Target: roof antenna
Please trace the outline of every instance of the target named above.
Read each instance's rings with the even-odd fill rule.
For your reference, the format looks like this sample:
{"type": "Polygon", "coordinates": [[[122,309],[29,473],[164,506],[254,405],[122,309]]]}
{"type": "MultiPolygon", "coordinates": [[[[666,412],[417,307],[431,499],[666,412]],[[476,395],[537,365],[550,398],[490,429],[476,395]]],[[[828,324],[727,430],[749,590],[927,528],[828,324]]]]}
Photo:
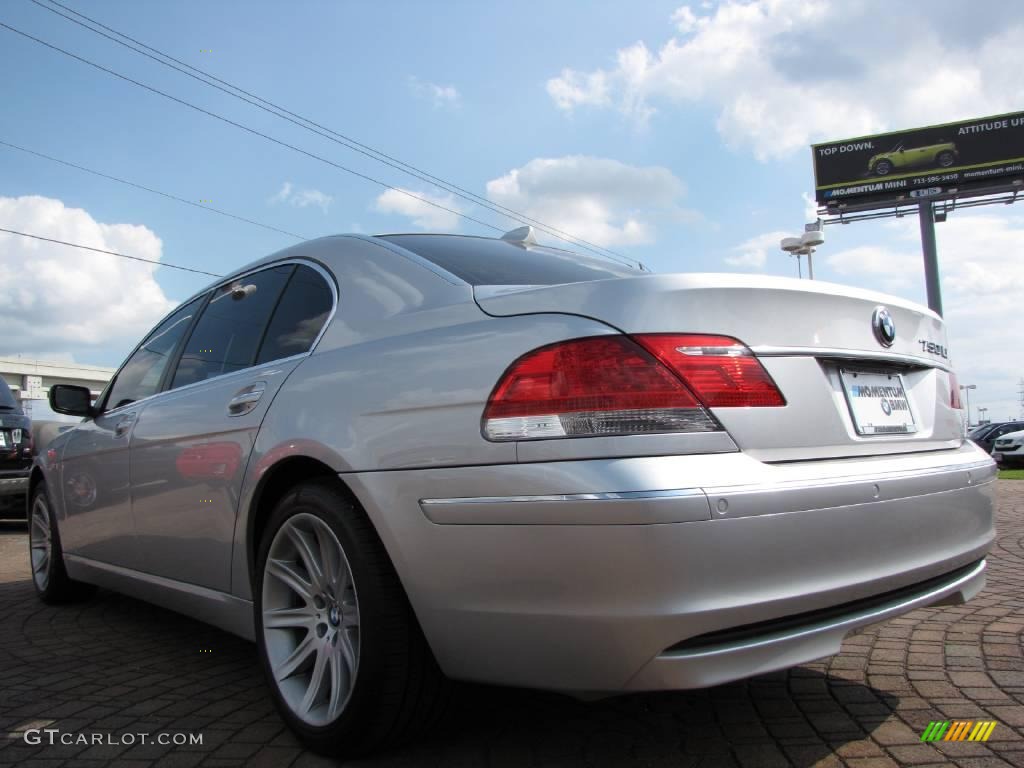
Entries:
{"type": "Polygon", "coordinates": [[[537,242],[533,226],[526,225],[509,231],[501,236],[501,240],[526,246],[535,245],[537,242]]]}

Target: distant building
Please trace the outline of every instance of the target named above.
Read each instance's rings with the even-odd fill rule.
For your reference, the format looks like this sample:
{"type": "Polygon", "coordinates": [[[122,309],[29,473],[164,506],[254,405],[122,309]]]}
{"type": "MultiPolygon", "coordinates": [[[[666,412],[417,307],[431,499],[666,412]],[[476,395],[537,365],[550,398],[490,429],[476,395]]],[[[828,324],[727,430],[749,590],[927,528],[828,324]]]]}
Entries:
{"type": "Polygon", "coordinates": [[[21,357],[0,357],[0,375],[7,383],[27,415],[34,419],[79,421],[81,419],[57,415],[50,409],[47,400],[49,387],[54,384],[70,384],[88,387],[94,396],[98,396],[117,369],[66,362],[38,360],[21,357]]]}

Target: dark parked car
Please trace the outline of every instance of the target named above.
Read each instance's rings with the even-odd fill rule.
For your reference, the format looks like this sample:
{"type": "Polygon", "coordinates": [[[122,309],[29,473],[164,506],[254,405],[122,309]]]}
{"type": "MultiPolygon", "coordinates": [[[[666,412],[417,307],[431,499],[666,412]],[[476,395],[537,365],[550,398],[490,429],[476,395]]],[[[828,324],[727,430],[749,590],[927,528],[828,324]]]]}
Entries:
{"type": "Polygon", "coordinates": [[[1014,421],[985,425],[989,428],[985,431],[980,432],[976,429],[968,437],[986,452],[991,453],[993,449],[995,441],[1000,437],[1009,433],[1024,430],[1024,421],[1014,421]]]}
{"type": "Polygon", "coordinates": [[[26,518],[26,494],[33,456],[30,419],[25,415],[5,381],[0,377],[0,519],[26,518]]]}

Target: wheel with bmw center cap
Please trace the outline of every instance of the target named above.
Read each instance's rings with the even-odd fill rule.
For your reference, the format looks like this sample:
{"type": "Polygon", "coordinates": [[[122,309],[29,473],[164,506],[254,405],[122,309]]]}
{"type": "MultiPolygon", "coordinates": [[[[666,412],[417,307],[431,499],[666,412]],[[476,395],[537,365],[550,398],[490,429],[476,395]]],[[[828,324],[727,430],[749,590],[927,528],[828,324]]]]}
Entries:
{"type": "Polygon", "coordinates": [[[354,756],[404,742],[432,724],[442,712],[448,686],[429,649],[383,545],[366,516],[339,488],[329,482],[310,482],[297,486],[277,504],[265,529],[259,552],[254,604],[259,650],[274,702],[286,723],[315,751],[334,756],[354,756]]]}

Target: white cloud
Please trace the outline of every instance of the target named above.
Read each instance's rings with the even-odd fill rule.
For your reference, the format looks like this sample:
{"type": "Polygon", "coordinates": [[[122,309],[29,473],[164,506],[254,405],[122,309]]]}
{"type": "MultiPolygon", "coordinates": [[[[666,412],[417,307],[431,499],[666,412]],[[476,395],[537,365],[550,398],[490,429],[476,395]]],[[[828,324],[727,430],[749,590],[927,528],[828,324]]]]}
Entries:
{"type": "MultiPolygon", "coordinates": [[[[0,232],[0,354],[87,361],[98,350],[132,346],[177,303],[168,299],[153,277],[157,266],[0,232]]],[[[149,228],[140,225],[100,223],[82,209],[65,207],[60,200],[37,196],[0,197],[0,218],[7,228],[158,261],[161,257],[162,242],[149,228]]]]}
{"type": "Polygon", "coordinates": [[[553,78],[547,82],[547,91],[558,107],[567,111],[577,106],[585,105],[598,106],[608,105],[610,101],[608,90],[608,76],[602,71],[586,74],[575,72],[569,69],[565,69],[558,78],[553,78]]]}
{"type": "Polygon", "coordinates": [[[676,33],[654,49],[641,40],[616,52],[613,66],[582,72],[569,68],[547,82],[547,90],[557,107],[568,112],[580,107],[614,108],[639,125],[645,125],[658,109],[676,105],[707,105],[717,112],[717,128],[727,144],[749,150],[763,160],[806,150],[808,143],[1013,110],[1024,100],[1024,84],[1014,62],[1016,43],[1024,32],[1024,22],[1015,3],[934,1],[924,14],[918,6],[872,0],[840,3],[821,0],[728,0],[697,13],[685,5],[670,17],[676,33]]]}
{"type": "Polygon", "coordinates": [[[559,158],[536,158],[487,183],[487,197],[494,202],[593,243],[604,246],[628,245],[651,242],[655,235],[655,223],[658,219],[693,220],[697,214],[678,206],[678,201],[685,192],[685,185],[668,169],[658,166],[640,167],[605,158],[582,156],[567,156],[559,158]]]}
{"type": "Polygon", "coordinates": [[[737,246],[733,249],[734,255],[725,257],[726,263],[732,266],[755,269],[762,269],[766,264],[769,251],[781,253],[779,249],[781,239],[792,234],[787,232],[779,231],[772,231],[755,236],[737,246]]]}
{"type": "MultiPolygon", "coordinates": [[[[1024,372],[1024,345],[1019,344],[1016,319],[1024,305],[1024,261],[1019,257],[1024,250],[1024,216],[955,212],[936,228],[945,320],[948,326],[952,359],[962,383],[976,383],[979,389],[972,393],[972,408],[988,404],[991,418],[1002,419],[1017,413],[1015,385],[1024,372]]],[[[854,247],[824,257],[829,267],[852,283],[903,295],[915,295],[924,282],[917,217],[886,222],[892,245],[854,247]]]]}
{"type": "Polygon", "coordinates": [[[320,190],[309,188],[304,189],[295,187],[292,182],[286,181],[278,192],[267,201],[272,204],[286,204],[300,208],[314,206],[318,207],[326,214],[334,198],[320,190]]]}
{"type": "Polygon", "coordinates": [[[456,107],[461,103],[461,95],[453,85],[440,85],[427,81],[423,81],[413,75],[409,80],[409,88],[417,98],[431,101],[435,108],[456,107]]]}
{"type": "Polygon", "coordinates": [[[698,19],[689,6],[682,6],[672,13],[671,19],[678,31],[682,34],[689,34],[697,28],[698,19]]]}
{"type": "Polygon", "coordinates": [[[375,199],[375,209],[382,213],[396,213],[410,218],[415,226],[423,230],[451,232],[457,231],[460,217],[457,212],[461,212],[462,208],[451,194],[441,195],[399,188],[386,190],[375,199]],[[443,206],[448,211],[436,206],[443,206]]]}

